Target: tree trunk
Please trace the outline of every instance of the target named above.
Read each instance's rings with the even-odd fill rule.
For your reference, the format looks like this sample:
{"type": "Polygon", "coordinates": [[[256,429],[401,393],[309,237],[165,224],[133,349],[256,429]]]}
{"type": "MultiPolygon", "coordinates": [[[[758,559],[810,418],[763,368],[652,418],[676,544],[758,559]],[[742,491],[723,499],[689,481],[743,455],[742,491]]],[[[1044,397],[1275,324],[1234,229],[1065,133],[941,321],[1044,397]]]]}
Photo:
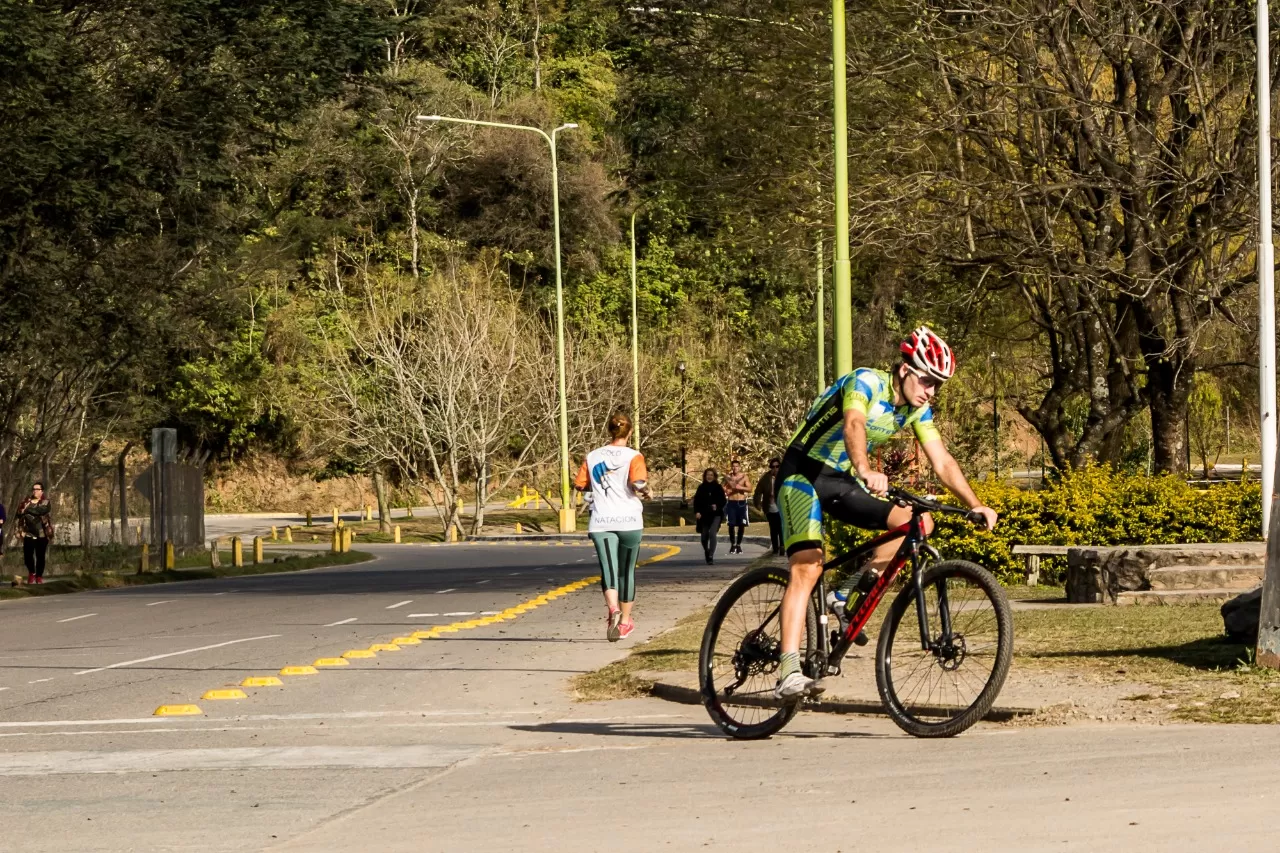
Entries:
{"type": "Polygon", "coordinates": [[[391,526],[387,498],[385,481],[380,468],[375,466],[372,472],[372,479],[378,507],[379,519],[379,531],[383,533],[390,532],[391,526]]]}
{"type": "Polygon", "coordinates": [[[1160,473],[1188,473],[1186,418],[1188,389],[1181,377],[1187,375],[1185,364],[1181,373],[1170,361],[1158,360],[1148,366],[1148,392],[1150,403],[1153,451],[1153,468],[1160,473]]]}
{"type": "Polygon", "coordinates": [[[472,532],[473,536],[480,533],[484,525],[484,506],[486,501],[488,484],[487,469],[487,464],[481,463],[478,467],[479,473],[476,480],[476,487],[475,514],[473,519],[472,532]]]}
{"type": "Polygon", "coordinates": [[[126,466],[127,457],[134,443],[128,442],[119,454],[116,464],[119,495],[120,541],[124,545],[128,545],[128,533],[130,519],[128,505],[128,490],[126,466]]]}
{"type": "Polygon", "coordinates": [[[93,469],[96,460],[96,456],[100,445],[94,443],[86,453],[82,460],[79,508],[80,545],[83,550],[92,547],[92,517],[91,513],[92,499],[92,490],[94,482],[93,469]]]}

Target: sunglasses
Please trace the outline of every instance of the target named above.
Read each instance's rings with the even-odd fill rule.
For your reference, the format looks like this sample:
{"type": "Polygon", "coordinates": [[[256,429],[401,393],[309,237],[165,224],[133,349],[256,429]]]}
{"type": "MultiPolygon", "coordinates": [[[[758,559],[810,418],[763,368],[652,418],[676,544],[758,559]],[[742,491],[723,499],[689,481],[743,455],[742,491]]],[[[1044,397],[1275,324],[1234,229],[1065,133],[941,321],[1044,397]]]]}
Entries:
{"type": "Polygon", "coordinates": [[[908,371],[926,388],[936,390],[942,386],[943,382],[935,377],[909,366],[908,371]]]}

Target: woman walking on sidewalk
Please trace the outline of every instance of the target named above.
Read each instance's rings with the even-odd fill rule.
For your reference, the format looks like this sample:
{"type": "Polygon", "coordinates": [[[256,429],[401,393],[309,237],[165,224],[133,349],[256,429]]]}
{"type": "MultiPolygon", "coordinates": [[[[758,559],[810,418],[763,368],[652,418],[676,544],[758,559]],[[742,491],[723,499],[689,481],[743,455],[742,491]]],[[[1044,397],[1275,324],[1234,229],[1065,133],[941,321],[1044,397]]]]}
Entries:
{"type": "Polygon", "coordinates": [[[635,629],[631,614],[635,593],[635,573],[643,527],[643,506],[640,498],[649,498],[645,460],[640,452],[627,446],[632,430],[632,420],[624,413],[616,413],[610,417],[607,427],[611,442],[588,454],[575,479],[575,486],[581,491],[590,493],[591,511],[588,534],[596,549],[601,569],[601,583],[608,611],[606,634],[608,641],[615,642],[629,635],[635,629]]]}
{"type": "Polygon", "coordinates": [[[19,506],[16,516],[18,531],[23,543],[24,560],[28,573],[28,584],[42,584],[48,546],[53,536],[53,527],[50,514],[50,504],[44,493],[43,483],[38,482],[33,485],[31,494],[19,506]]]}
{"type": "Polygon", "coordinates": [[[718,481],[718,473],[715,468],[707,468],[704,472],[704,479],[695,493],[694,504],[696,528],[701,536],[701,541],[707,564],[713,564],[719,529],[724,516],[726,501],[726,493],[718,481]]]}

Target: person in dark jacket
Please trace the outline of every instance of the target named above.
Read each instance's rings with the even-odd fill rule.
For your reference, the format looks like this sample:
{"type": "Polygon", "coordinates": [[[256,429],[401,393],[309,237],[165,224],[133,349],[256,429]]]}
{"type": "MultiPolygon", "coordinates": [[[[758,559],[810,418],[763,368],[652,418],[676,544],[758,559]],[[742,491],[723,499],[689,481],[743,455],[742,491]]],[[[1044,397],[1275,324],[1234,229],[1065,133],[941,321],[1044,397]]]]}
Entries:
{"type": "Polygon", "coordinates": [[[53,536],[53,527],[50,514],[50,503],[44,492],[43,484],[38,482],[33,485],[31,494],[19,506],[15,518],[18,528],[18,534],[23,540],[24,561],[28,572],[28,583],[42,584],[48,546],[53,536]]]}
{"type": "Polygon", "coordinates": [[[704,479],[694,494],[694,504],[696,527],[701,536],[701,541],[707,563],[712,565],[717,542],[718,532],[724,517],[726,502],[726,494],[718,479],[718,473],[715,468],[707,468],[704,472],[704,479]]]}
{"type": "Polygon", "coordinates": [[[758,511],[765,515],[769,526],[772,551],[776,556],[784,553],[781,520],[781,516],[776,497],[776,480],[780,465],[780,459],[770,459],[768,471],[759,480],[753,496],[753,502],[758,511]]]}

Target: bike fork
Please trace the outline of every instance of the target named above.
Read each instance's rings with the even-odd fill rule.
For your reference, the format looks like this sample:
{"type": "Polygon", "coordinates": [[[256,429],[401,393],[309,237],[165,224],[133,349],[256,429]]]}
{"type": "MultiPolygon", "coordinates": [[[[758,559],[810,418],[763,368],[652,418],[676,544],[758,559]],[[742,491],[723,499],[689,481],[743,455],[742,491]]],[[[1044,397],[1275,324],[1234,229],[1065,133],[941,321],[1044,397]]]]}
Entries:
{"type": "MultiPolygon", "coordinates": [[[[912,582],[914,586],[916,607],[919,625],[921,646],[922,651],[929,651],[937,647],[930,635],[930,628],[925,595],[925,590],[922,579],[924,567],[921,560],[913,554],[913,573],[912,582]]],[[[949,610],[948,594],[945,579],[939,578],[936,585],[940,626],[939,643],[945,643],[950,640],[952,627],[949,610]]]]}

